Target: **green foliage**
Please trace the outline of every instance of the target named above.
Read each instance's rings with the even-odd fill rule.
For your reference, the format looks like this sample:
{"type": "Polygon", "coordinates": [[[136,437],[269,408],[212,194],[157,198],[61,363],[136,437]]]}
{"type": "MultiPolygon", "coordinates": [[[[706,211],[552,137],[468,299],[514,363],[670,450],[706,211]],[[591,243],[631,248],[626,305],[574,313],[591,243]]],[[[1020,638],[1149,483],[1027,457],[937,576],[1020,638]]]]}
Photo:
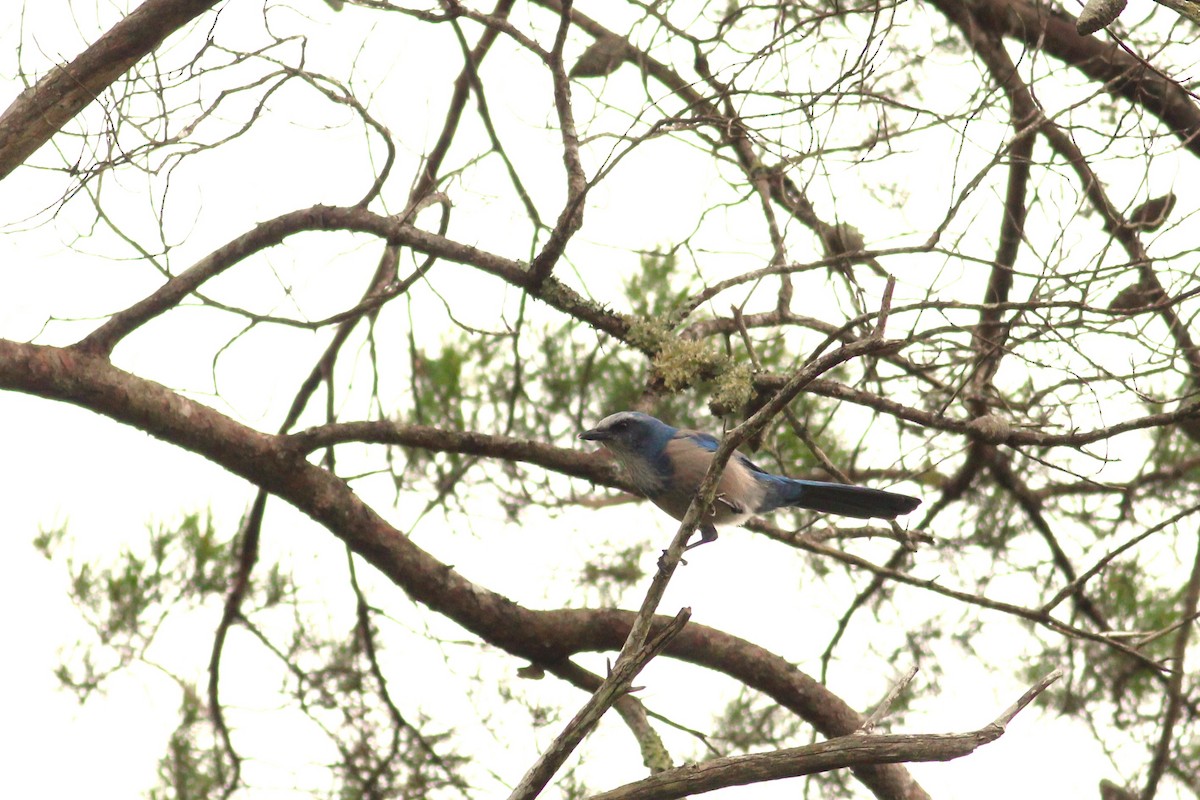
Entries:
{"type": "MultiPolygon", "coordinates": [[[[267,647],[283,661],[284,690],[330,739],[341,757],[331,767],[336,774],[339,798],[427,798],[440,789],[465,786],[458,774],[468,760],[451,751],[451,731],[427,731],[430,722],[422,716],[413,724],[401,715],[381,681],[377,658],[383,648],[374,625],[357,622],[347,635],[324,636],[304,617],[303,604],[290,574],[278,563],[257,567],[244,599],[240,623],[268,642],[267,634],[284,620],[290,642],[285,648],[267,647]],[[269,613],[283,604],[291,605],[289,615],[269,613]]],[[[95,642],[82,645],[70,664],[59,667],[58,678],[84,701],[118,671],[140,661],[154,663],[147,651],[170,617],[207,603],[222,604],[241,553],[232,542],[221,540],[209,516],[192,513],[175,526],[149,526],[143,547],[125,549],[110,564],[96,565],[65,557],[73,600],[95,632],[95,642]]],[[[192,682],[174,675],[181,692],[179,723],[158,766],[158,784],[150,793],[151,800],[225,798],[236,769],[202,697],[192,682]]],[[[48,558],[56,558],[68,538],[61,529],[40,532],[35,544],[48,558]]]]}
{"type": "Polygon", "coordinates": [[[682,317],[681,311],[687,299],[695,293],[695,280],[681,275],[676,254],[672,251],[664,253],[646,253],[642,255],[639,271],[629,276],[624,282],[624,295],[629,301],[631,314],[636,317],[648,319],[662,318],[669,328],[678,323],[682,317]]]}
{"type": "Polygon", "coordinates": [[[1112,629],[1130,633],[1121,640],[1142,653],[1148,661],[1140,660],[1093,641],[1065,641],[1046,648],[1038,662],[1023,670],[1026,678],[1047,670],[1045,663],[1066,663],[1072,665],[1070,681],[1052,687],[1049,696],[1062,713],[1089,719],[1095,708],[1107,707],[1111,710],[1105,722],[1125,731],[1142,725],[1151,732],[1160,722],[1162,688],[1166,677],[1150,664],[1167,664],[1181,629],[1176,624],[1182,601],[1183,587],[1164,588],[1156,585],[1151,572],[1135,558],[1113,561],[1094,581],[1096,585],[1088,596],[1098,601],[1112,629]]]}
{"type": "Polygon", "coordinates": [[[430,720],[422,714],[411,720],[402,714],[385,681],[379,659],[386,647],[369,610],[360,606],[355,623],[348,631],[324,632],[324,627],[307,622],[302,615],[302,603],[298,597],[286,649],[277,653],[284,667],[282,690],[327,738],[339,757],[329,765],[335,776],[336,796],[353,800],[386,797],[425,799],[448,787],[462,789],[465,785],[460,773],[469,760],[453,751],[453,730],[431,730],[430,720]]]}
{"type": "MultiPolygon", "coordinates": [[[[103,565],[77,560],[71,553],[63,557],[69,584],[68,594],[95,635],[93,643],[81,642],[69,662],[56,668],[57,678],[84,702],[109,676],[143,658],[171,614],[194,609],[207,602],[221,602],[231,580],[235,564],[231,541],[222,540],[209,514],[189,513],[175,526],[160,525],[148,526],[142,547],[124,547],[112,561],[103,565]]],[[[295,590],[288,576],[275,564],[250,586],[250,603],[264,609],[280,603],[295,590]]],[[[66,528],[40,532],[33,543],[48,559],[58,559],[67,539],[66,528]]]]}
{"type": "Polygon", "coordinates": [[[641,565],[641,558],[645,549],[642,545],[605,553],[602,558],[586,562],[580,572],[579,584],[598,590],[599,596],[599,604],[605,606],[615,606],[625,591],[639,585],[646,575],[641,565]]]}
{"type": "Polygon", "coordinates": [[[727,704],[722,715],[715,721],[713,739],[723,744],[722,751],[725,755],[750,753],[768,747],[794,746],[798,737],[804,734],[805,726],[795,715],[770,699],[752,691],[743,689],[736,697],[727,704]]]}
{"type": "Polygon", "coordinates": [[[593,789],[589,788],[585,782],[579,777],[577,769],[572,766],[564,770],[560,775],[556,777],[555,786],[559,793],[561,800],[581,800],[596,793],[593,789]]]}
{"type": "MultiPolygon", "coordinates": [[[[303,4],[264,4],[262,26],[222,17],[190,24],[113,85],[24,171],[51,178],[9,233],[20,238],[46,223],[54,257],[65,236],[73,259],[26,259],[48,275],[98,272],[50,284],[26,325],[35,341],[67,344],[97,319],[95,334],[63,351],[12,346],[9,388],[66,400],[202,454],[275,491],[352,543],[348,579],[304,583],[195,514],[95,560],[70,555],[65,526],[39,531],[34,547],[66,568],[65,589],[92,629],[56,673],[84,701],[118,670],[147,665],[180,687],[179,722],[160,764],[155,800],[253,794],[237,771],[258,757],[252,725],[277,704],[323,739],[328,798],[467,796],[458,741],[491,726],[492,701],[513,697],[511,659],[549,645],[507,627],[530,605],[626,604],[647,581],[642,533],[565,518],[563,529],[598,528],[589,564],[540,530],[485,562],[455,527],[417,524],[431,508],[461,506],[451,521],[501,545],[515,522],[579,505],[589,462],[542,447],[579,448],[578,431],[617,409],[640,408],[677,425],[719,433],[755,414],[808,358],[883,324],[902,346],[828,371],[820,380],[851,383],[862,395],[837,401],[806,392],[744,447],[765,470],[808,477],[829,462],[872,485],[919,480],[925,506],[899,523],[928,527],[910,542],[877,521],[821,519],[822,553],[747,533],[705,548],[666,595],[700,591],[735,633],[855,671],[920,661],[927,686],[954,676],[955,663],[929,654],[952,649],[1001,674],[1027,651],[1033,681],[1055,660],[1072,667],[1055,695],[1117,759],[1144,770],[1163,722],[1164,664],[1191,619],[1181,600],[1195,519],[1100,562],[1147,525],[1194,505],[1200,469],[1200,422],[1137,418],[1196,400],[1196,261],[1187,228],[1200,211],[1182,191],[1177,216],[1129,213],[1164,180],[1193,185],[1187,124],[1157,128],[1162,105],[1189,110],[1170,74],[1190,43],[1158,15],[1112,32],[1126,47],[1080,78],[1081,40],[1050,14],[1041,30],[945,4],[746,3],[631,5],[629,14],[604,9],[616,36],[544,10],[484,13],[384,13],[377,32],[339,52],[333,36],[313,73],[303,4]],[[211,370],[214,409],[227,413],[262,393],[262,430],[287,406],[287,381],[307,374],[290,407],[306,422],[392,419],[442,428],[419,448],[381,448],[365,435],[322,464],[339,472],[311,497],[296,493],[291,458],[249,459],[212,424],[198,437],[185,426],[213,419],[170,401],[148,408],[136,377],[100,367],[119,340],[122,369],[151,365],[164,331],[187,362],[154,371],[197,389],[211,370]],[[270,193],[298,174],[293,159],[264,157],[246,182],[244,154],[281,155],[316,153],[296,201],[354,203],[354,208],[307,207],[258,227],[194,213],[192,199],[254,215],[290,200],[270,193]],[[447,675],[472,672],[488,697],[472,710],[438,697],[435,726],[420,715],[429,665],[415,662],[440,645],[447,675]],[[274,665],[267,701],[222,709],[199,687],[213,646],[213,675],[238,687],[238,667],[274,665]],[[560,59],[580,50],[620,52],[621,73],[562,92],[560,59]],[[720,572],[721,560],[749,538],[787,559],[720,572]],[[1035,126],[1015,135],[1011,122],[1026,93],[1046,105],[1035,126]],[[166,627],[184,617],[201,634],[168,652],[166,627]],[[1063,603],[1054,594],[1095,563],[1104,569],[1063,603]],[[450,329],[429,315],[402,312],[441,299],[450,329]],[[182,677],[160,662],[199,647],[182,677]],[[565,165],[566,193],[545,183],[549,163],[565,165]],[[1162,61],[1153,70],[1122,69],[1138,51],[1162,61]],[[1105,69],[1131,91],[1105,99],[1105,69]],[[1008,648],[1000,638],[1030,620],[1027,637],[1008,648]],[[383,569],[360,584],[354,567],[367,560],[383,569]],[[1005,419],[988,433],[975,424],[984,411],[1005,419]],[[675,238],[645,253],[646,236],[675,238]]],[[[746,690],[726,708],[710,739],[740,752],[801,743],[836,726],[746,690]]],[[[572,713],[548,680],[526,695],[533,728],[499,743],[521,761],[572,713]]],[[[1200,699],[1191,653],[1180,716],[1168,770],[1194,776],[1200,699]]],[[[65,79],[20,25],[16,91],[65,79]]],[[[756,655],[729,642],[712,668],[762,688],[756,655]]],[[[557,773],[561,797],[588,796],[583,762],[557,773]]],[[[809,782],[808,795],[842,795],[853,778],[847,770],[809,782]]],[[[572,631],[561,641],[601,649],[614,640],[611,628],[572,631]]],[[[898,699],[894,720],[948,698],[922,692],[898,699]]],[[[680,720],[713,699],[694,697],[651,723],[680,720]]],[[[503,785],[508,765],[481,764],[472,774],[503,785]]],[[[698,664],[655,664],[654,673],[685,679],[698,664]]],[[[104,22],[93,13],[71,34],[89,40],[104,22]]],[[[313,790],[308,774],[270,792],[313,790]]],[[[396,8],[361,3],[348,17],[396,8]]],[[[584,615],[545,616],[564,627],[584,615]]]]}
{"type": "Polygon", "coordinates": [[[179,712],[180,723],[168,741],[167,752],[160,760],[158,768],[158,786],[151,789],[148,795],[151,800],[204,800],[224,797],[228,778],[229,766],[223,753],[212,736],[205,707],[194,687],[185,684],[179,712]]]}
{"type": "MultiPolygon", "coordinates": [[[[500,334],[463,328],[458,339],[442,341],[436,353],[413,349],[413,413],[401,412],[405,419],[453,429],[493,429],[498,432],[547,442],[577,431],[580,426],[616,410],[633,407],[644,392],[650,373],[645,358],[595,338],[593,333],[572,321],[549,324],[526,322],[517,330],[500,334]]],[[[663,343],[680,342],[670,331],[678,321],[680,304],[692,294],[690,281],[681,280],[675,256],[645,255],[642,270],[625,283],[636,319],[657,321],[636,323],[660,331],[663,343]]],[[[669,346],[663,364],[685,386],[689,375],[710,370],[702,363],[723,364],[729,359],[701,341],[669,346]]],[[[408,478],[423,478],[438,487],[461,477],[459,470],[470,461],[454,454],[434,454],[414,449],[407,454],[408,478]]],[[[734,379],[744,382],[747,373],[743,370],[732,373],[734,379]]],[[[526,489],[513,489],[513,493],[527,502],[526,489]]],[[[691,401],[679,400],[679,416],[691,401]]]]}
{"type": "MultiPolygon", "coordinates": [[[[543,325],[527,322],[514,331],[500,334],[462,328],[458,339],[442,341],[437,352],[413,351],[413,421],[455,429],[485,429],[539,441],[553,441],[615,411],[640,406],[650,384],[661,382],[670,392],[660,393],[652,412],[676,425],[718,432],[721,424],[703,410],[706,404],[739,422],[741,412],[763,399],[754,397],[752,362],[739,339],[725,337],[693,338],[678,335],[682,324],[696,321],[697,313],[684,314],[696,292],[696,280],[684,272],[673,252],[644,254],[640,269],[623,281],[631,315],[631,341],[656,354],[652,359],[605,341],[573,321],[543,325]]],[[[423,479],[436,488],[454,484],[474,461],[452,453],[435,454],[415,449],[407,452],[408,479],[423,479]]],[[[798,356],[788,338],[774,331],[754,341],[755,355],[764,370],[785,374],[795,368],[798,356]]],[[[779,468],[792,473],[817,466],[815,456],[794,436],[786,432],[769,440],[779,468]]],[[[837,403],[802,393],[791,407],[812,431],[822,431],[831,423],[837,403]]],[[[517,465],[505,465],[506,477],[518,483],[498,485],[513,516],[538,495],[517,465]]],[[[854,455],[840,446],[840,436],[821,436],[821,445],[837,464],[851,465],[854,455]]],[[[827,377],[837,379],[846,371],[834,370],[827,377]]]]}
{"type": "Polygon", "coordinates": [[[65,524],[54,528],[40,528],[38,533],[32,541],[34,548],[48,560],[53,560],[55,553],[66,538],[67,530],[65,524]]]}
{"type": "MultiPolygon", "coordinates": [[[[477,357],[476,363],[471,364],[472,373],[487,366],[490,349],[473,348],[471,353],[453,342],[444,342],[437,356],[425,353],[414,356],[413,371],[415,421],[423,423],[452,424],[460,426],[464,423],[463,406],[467,398],[464,383],[464,367],[472,355],[477,357]]],[[[491,342],[490,337],[477,337],[476,342],[491,342]]]]}

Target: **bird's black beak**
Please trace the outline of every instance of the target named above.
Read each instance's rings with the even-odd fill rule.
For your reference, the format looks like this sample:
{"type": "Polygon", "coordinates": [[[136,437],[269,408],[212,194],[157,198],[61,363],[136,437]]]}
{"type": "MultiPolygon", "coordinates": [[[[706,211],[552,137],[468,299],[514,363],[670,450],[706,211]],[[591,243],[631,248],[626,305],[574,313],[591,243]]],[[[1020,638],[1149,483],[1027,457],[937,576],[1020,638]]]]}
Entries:
{"type": "Polygon", "coordinates": [[[606,431],[598,429],[592,429],[583,432],[578,435],[578,439],[589,441],[603,441],[611,438],[611,435],[606,431]]]}

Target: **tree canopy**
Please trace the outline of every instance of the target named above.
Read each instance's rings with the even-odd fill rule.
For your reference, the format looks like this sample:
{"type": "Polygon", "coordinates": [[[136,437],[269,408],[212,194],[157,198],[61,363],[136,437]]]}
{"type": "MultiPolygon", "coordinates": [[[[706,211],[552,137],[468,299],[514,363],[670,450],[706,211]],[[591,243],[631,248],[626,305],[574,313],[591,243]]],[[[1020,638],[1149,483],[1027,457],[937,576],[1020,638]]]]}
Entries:
{"type": "MultiPolygon", "coordinates": [[[[1003,775],[946,788],[930,761],[958,760],[965,776],[986,743],[1044,732],[1070,784],[1106,798],[1200,797],[1200,691],[1194,630],[1200,604],[1200,350],[1196,343],[1200,103],[1193,89],[1198,15],[1189,0],[1080,8],[1045,0],[875,2],[392,2],[388,0],[148,0],[96,6],[60,0],[27,5],[7,36],[10,101],[0,117],[0,179],[9,257],[0,294],[0,403],[20,394],[76,406],[202,459],[235,483],[197,481],[178,516],[96,543],[56,515],[75,489],[42,481],[43,530],[15,531],[53,562],[91,637],[68,644],[57,677],[63,690],[91,703],[118,674],[153,683],[178,716],[147,790],[151,797],[675,798],[738,785],[824,797],[1007,796],[1042,781],[1013,756],[1003,775]],[[713,482],[734,446],[774,473],[895,490],[924,500],[896,525],[789,511],[757,519],[682,557],[682,545],[714,500],[713,482]],[[712,472],[681,525],[637,497],[628,474],[576,435],[625,408],[724,437],[712,472]]],[[[52,446],[107,473],[152,471],[82,437],[52,446]]]]}

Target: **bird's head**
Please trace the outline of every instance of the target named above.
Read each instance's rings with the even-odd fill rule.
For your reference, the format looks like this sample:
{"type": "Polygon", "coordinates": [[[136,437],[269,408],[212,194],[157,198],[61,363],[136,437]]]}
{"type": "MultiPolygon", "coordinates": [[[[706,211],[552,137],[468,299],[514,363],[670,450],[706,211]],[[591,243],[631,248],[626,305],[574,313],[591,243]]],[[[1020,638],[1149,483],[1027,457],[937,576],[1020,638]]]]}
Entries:
{"type": "Polygon", "coordinates": [[[619,457],[636,455],[648,458],[658,454],[675,433],[676,429],[649,415],[640,412],[624,411],[608,416],[593,428],[578,435],[580,439],[597,442],[611,451],[619,457]]]}

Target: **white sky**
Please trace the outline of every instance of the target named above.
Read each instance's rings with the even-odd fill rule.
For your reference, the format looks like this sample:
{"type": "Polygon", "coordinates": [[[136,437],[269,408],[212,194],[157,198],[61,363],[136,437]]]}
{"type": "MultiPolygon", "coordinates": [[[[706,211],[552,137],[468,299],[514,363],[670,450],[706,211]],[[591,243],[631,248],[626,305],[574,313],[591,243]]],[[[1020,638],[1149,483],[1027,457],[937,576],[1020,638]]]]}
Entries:
{"type": "MultiPolygon", "coordinates": [[[[184,513],[212,507],[219,528],[231,534],[251,494],[249,487],[196,457],[81,410],[13,394],[0,394],[5,535],[0,538],[0,601],[6,609],[9,691],[0,695],[0,751],[4,753],[6,795],[126,799],[153,785],[155,764],[176,721],[177,692],[167,678],[140,667],[83,707],[57,691],[53,674],[61,649],[87,634],[65,594],[64,569],[41,558],[29,544],[39,528],[67,524],[79,557],[103,556],[142,538],[146,523],[172,523],[184,513]]],[[[308,123],[273,125],[277,148],[264,148],[258,138],[174,174],[171,200],[182,208],[169,221],[176,271],[256,221],[312,203],[353,203],[366,186],[367,154],[353,125],[331,133],[320,130],[329,109],[322,104],[308,123]]],[[[57,344],[73,341],[95,323],[44,325],[49,316],[98,316],[125,306],[157,284],[152,269],[70,251],[71,238],[86,225],[79,205],[27,232],[19,222],[35,203],[51,203],[63,185],[61,176],[23,169],[4,180],[0,194],[0,337],[57,344]]],[[[209,354],[238,327],[227,318],[196,310],[156,322],[119,349],[116,360],[122,367],[179,388],[250,424],[270,429],[324,340],[289,331],[263,330],[220,359],[215,387],[209,354]]],[[[694,619],[772,647],[813,672],[841,607],[828,599],[802,596],[807,607],[795,607],[799,555],[736,530],[694,556],[672,583],[663,611],[691,605],[694,619]]],[[[469,577],[536,608],[568,603],[575,565],[596,554],[593,529],[637,531],[636,539],[668,540],[674,524],[642,506],[505,524],[498,510],[482,509],[472,532],[435,522],[420,529],[417,541],[469,577]]],[[[1096,797],[1096,782],[1114,772],[1079,726],[1042,715],[1035,706],[1022,713],[1002,739],[955,763],[910,767],[933,797],[1096,797]]],[[[608,277],[587,272],[587,287],[600,299],[618,300],[620,271],[634,263],[623,249],[677,240],[689,234],[695,218],[682,199],[705,203],[710,190],[698,161],[663,163],[653,144],[625,166],[645,179],[645,190],[631,194],[615,184],[601,186],[591,201],[607,210],[602,224],[586,229],[572,256],[612,261],[608,277]]],[[[379,250],[351,237],[300,237],[205,289],[264,299],[262,310],[289,309],[267,265],[300,271],[296,293],[310,318],[342,309],[355,297],[379,250]]],[[[938,693],[903,730],[940,733],[973,729],[990,721],[1024,690],[962,659],[943,664],[938,693]]],[[[344,567],[336,541],[276,503],[271,546],[289,555],[299,575],[330,586],[335,628],[347,592],[336,582],[344,567]],[[286,544],[278,542],[282,513],[294,522],[286,544]]],[[[356,51],[337,45],[370,39],[373,15],[349,9],[337,16],[313,0],[302,5],[314,23],[279,15],[285,25],[306,26],[314,67],[335,74],[356,51]]],[[[502,201],[463,192],[455,197],[453,234],[517,259],[528,254],[514,211],[502,201]]],[[[550,107],[539,118],[507,96],[492,95],[512,126],[504,135],[521,159],[541,149],[552,162],[535,190],[547,199],[562,188],[550,107]]],[[[390,76],[376,91],[402,95],[412,74],[446,85],[453,76],[429,74],[440,62],[422,48],[454,46],[447,40],[365,48],[359,67],[390,76]]],[[[66,4],[60,0],[26,7],[26,48],[22,60],[31,71],[79,50],[81,35],[61,22],[66,4]]],[[[733,209],[711,226],[712,262],[742,272],[764,235],[751,210],[733,209]]],[[[874,701],[907,664],[839,663],[831,687],[859,708],[874,701]]],[[[269,712],[273,704],[249,647],[227,656],[227,694],[238,707],[269,712]]],[[[707,691],[713,678],[683,683],[656,663],[645,673],[643,699],[657,710],[688,708],[688,693],[707,691]]],[[[160,657],[202,676],[214,615],[197,620],[202,636],[166,633],[160,657]]],[[[403,119],[401,176],[441,124],[440,107],[403,119]]],[[[293,751],[305,747],[280,736],[280,749],[248,766],[286,797],[293,751]]],[[[440,305],[429,301],[414,310],[427,346],[450,329],[440,305]]],[[[593,752],[611,748],[629,765],[630,738],[610,722],[588,743],[593,752]]],[[[125,224],[148,237],[146,199],[131,178],[125,224]]],[[[0,105],[20,91],[15,57],[0,60],[0,105]]],[[[986,664],[1012,658],[1013,637],[978,643],[986,664]]],[[[914,220],[943,213],[948,186],[924,187],[942,206],[911,205],[914,220]]],[[[584,697],[544,684],[517,690],[563,698],[569,715],[584,697]]],[[[0,22],[0,48],[12,55],[21,37],[17,21],[0,22]]],[[[440,656],[431,651],[411,660],[424,665],[421,680],[437,686],[440,656]]],[[[857,627],[839,650],[844,660],[871,647],[857,627]]],[[[466,272],[448,266],[437,269],[433,282],[451,291],[466,272]]],[[[455,311],[485,327],[494,326],[494,314],[456,306],[455,311]]],[[[481,754],[502,751],[501,743],[486,735],[477,743],[481,754]]],[[[510,759],[504,781],[515,782],[526,764],[510,759]]],[[[611,788],[612,773],[592,774],[594,788],[611,788]]],[[[389,202],[401,202],[407,178],[398,180],[389,202]]],[[[280,104],[311,102],[299,92],[277,99],[280,104]]],[[[792,796],[796,784],[784,782],[769,793],[792,796]]],[[[454,698],[460,713],[470,716],[468,698],[454,698]]],[[[268,712],[248,725],[276,726],[268,712]]],[[[613,77],[638,87],[636,71],[613,77]]],[[[680,753],[695,745],[670,734],[680,753]]],[[[413,512],[410,506],[390,513],[401,520],[413,512]]],[[[397,613],[412,617],[396,592],[397,613]]],[[[703,729],[701,717],[679,721],[703,729]]],[[[226,18],[226,35],[241,22],[226,18]]],[[[34,161],[55,162],[44,150],[34,161]]],[[[243,5],[248,25],[256,9],[243,5]]],[[[599,657],[582,661],[602,670],[599,657]]],[[[923,595],[903,590],[918,605],[923,595]]]]}

